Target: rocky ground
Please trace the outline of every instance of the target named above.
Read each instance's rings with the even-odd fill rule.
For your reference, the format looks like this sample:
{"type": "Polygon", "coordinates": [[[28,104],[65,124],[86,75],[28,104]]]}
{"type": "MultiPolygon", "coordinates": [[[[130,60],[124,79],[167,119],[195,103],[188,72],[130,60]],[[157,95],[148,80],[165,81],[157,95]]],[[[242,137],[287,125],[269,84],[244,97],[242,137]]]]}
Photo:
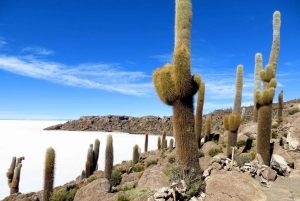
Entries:
{"type": "MultiPolygon", "coordinates": [[[[274,112],[274,116],[272,128],[272,137],[271,142],[274,142],[274,149],[270,167],[263,164],[260,155],[255,153],[256,147],[256,136],[257,124],[246,118],[240,127],[238,133],[238,146],[235,152],[235,157],[233,161],[226,157],[226,149],[227,133],[216,129],[215,125],[214,132],[220,134],[219,141],[211,141],[204,143],[202,147],[199,151],[199,161],[201,169],[201,175],[197,175],[192,172],[188,174],[183,174],[177,163],[176,152],[176,148],[172,150],[168,149],[163,151],[159,150],[155,150],[144,153],[140,153],[139,162],[133,165],[131,161],[125,161],[114,166],[113,176],[114,180],[109,181],[103,177],[103,170],[96,171],[93,175],[88,178],[82,178],[79,176],[74,180],[64,185],[55,188],[52,200],[67,200],[63,196],[69,197],[69,200],[84,201],[96,201],[100,200],[111,201],[123,200],[144,201],[160,201],[185,200],[198,201],[196,200],[213,201],[239,200],[248,201],[277,201],[300,200],[300,111],[300,104],[292,103],[286,103],[285,105],[283,122],[279,123],[276,120],[276,112],[274,112]],[[245,147],[246,142],[249,138],[253,139],[250,150],[246,151],[245,147]]],[[[4,199],[5,201],[14,200],[27,201],[42,200],[42,191],[25,194],[14,194],[4,199]]],[[[221,119],[221,116],[214,115],[214,119],[221,119]]]]}

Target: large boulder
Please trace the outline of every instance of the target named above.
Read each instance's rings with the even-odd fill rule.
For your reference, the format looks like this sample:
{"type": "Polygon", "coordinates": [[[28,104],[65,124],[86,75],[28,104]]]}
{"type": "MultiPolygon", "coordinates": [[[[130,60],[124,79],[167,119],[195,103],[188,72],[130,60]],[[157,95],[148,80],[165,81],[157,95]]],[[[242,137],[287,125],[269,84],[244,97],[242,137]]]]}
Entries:
{"type": "Polygon", "coordinates": [[[154,167],[150,167],[145,170],[142,176],[138,182],[138,188],[147,188],[153,191],[155,191],[163,187],[170,186],[168,178],[164,173],[163,168],[162,168],[158,166],[152,166],[154,167]]]}
{"type": "Polygon", "coordinates": [[[94,201],[98,199],[96,198],[102,197],[110,191],[110,183],[107,179],[103,178],[102,178],[94,181],[89,184],[88,185],[81,188],[77,191],[75,196],[74,201],[94,201]]]}
{"type": "Polygon", "coordinates": [[[279,174],[287,176],[290,172],[290,168],[285,160],[282,156],[275,154],[273,154],[271,158],[271,160],[270,165],[272,169],[276,170],[279,174]]]}
{"type": "Polygon", "coordinates": [[[206,196],[205,201],[260,201],[264,201],[267,199],[261,190],[259,182],[253,179],[247,174],[239,172],[233,171],[215,171],[211,176],[209,180],[207,180],[206,185],[206,196]]]}

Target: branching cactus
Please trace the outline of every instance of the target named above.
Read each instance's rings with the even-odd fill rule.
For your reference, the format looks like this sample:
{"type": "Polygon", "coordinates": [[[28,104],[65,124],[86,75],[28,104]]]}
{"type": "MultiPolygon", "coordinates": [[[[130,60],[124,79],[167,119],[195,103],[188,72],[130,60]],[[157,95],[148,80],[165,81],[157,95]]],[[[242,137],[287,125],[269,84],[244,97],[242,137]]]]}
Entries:
{"type": "Polygon", "coordinates": [[[237,69],[236,78],[236,89],[234,103],[233,109],[232,113],[235,114],[240,114],[241,112],[241,105],[242,97],[243,81],[243,67],[242,65],[238,65],[237,69]]]}
{"type": "Polygon", "coordinates": [[[173,57],[173,64],[167,64],[161,68],[155,70],[153,74],[153,81],[158,96],[165,104],[173,106],[173,133],[176,140],[176,150],[180,162],[186,166],[193,168],[196,172],[200,171],[198,159],[196,136],[194,130],[194,115],[193,96],[198,90],[201,80],[199,75],[191,76],[190,55],[190,33],[192,13],[191,10],[191,0],[176,0],[175,31],[175,45],[173,57]]]}
{"type": "Polygon", "coordinates": [[[8,185],[10,189],[10,194],[17,193],[19,192],[20,172],[21,174],[22,160],[26,159],[24,158],[26,157],[21,157],[17,159],[15,158],[17,157],[13,157],[12,160],[10,167],[7,172],[6,175],[8,179],[8,185]]]}
{"type": "Polygon", "coordinates": [[[227,157],[230,158],[231,156],[231,148],[236,146],[237,144],[237,135],[238,129],[241,123],[241,115],[239,114],[232,114],[228,115],[224,115],[223,118],[223,123],[225,130],[229,131],[228,132],[228,136],[227,151],[227,157]]]}
{"type": "Polygon", "coordinates": [[[205,91],[205,84],[202,80],[201,82],[198,91],[197,104],[195,120],[195,127],[196,139],[198,146],[199,149],[201,144],[201,140],[202,122],[202,117],[204,101],[205,91]]]}
{"type": "Polygon", "coordinates": [[[272,118],[272,104],[275,93],[275,89],[277,84],[276,75],[278,59],[280,42],[280,33],[281,17],[279,11],[275,11],[273,15],[273,41],[269,61],[265,69],[260,71],[260,77],[264,84],[264,88],[262,93],[258,88],[255,93],[256,99],[256,106],[258,110],[258,116],[257,139],[257,151],[261,156],[265,165],[270,165],[270,160],[271,156],[270,149],[270,141],[272,118]]]}
{"type": "Polygon", "coordinates": [[[137,144],[133,147],[132,163],[132,165],[136,165],[134,164],[138,163],[139,159],[139,154],[138,150],[139,148],[137,144]]]}
{"type": "Polygon", "coordinates": [[[211,132],[211,116],[209,115],[207,115],[205,119],[205,132],[204,139],[205,137],[205,142],[209,141],[209,139],[211,132]]]}
{"type": "Polygon", "coordinates": [[[55,162],[55,150],[51,147],[47,149],[46,154],[45,164],[44,179],[44,186],[43,197],[43,201],[49,201],[52,193],[53,191],[54,180],[55,162]]]}
{"type": "Polygon", "coordinates": [[[144,152],[147,152],[148,150],[148,134],[146,131],[145,136],[145,141],[144,148],[144,152]]]}
{"type": "Polygon", "coordinates": [[[255,69],[254,82],[253,101],[254,99],[253,114],[253,121],[256,122],[257,122],[258,112],[256,104],[257,104],[256,99],[256,98],[255,94],[257,89],[261,89],[261,85],[260,72],[262,69],[262,54],[258,53],[255,56],[255,69]]]}
{"type": "Polygon", "coordinates": [[[278,96],[278,122],[281,122],[282,120],[283,106],[283,90],[281,90],[280,94],[278,96]]]}
{"type": "Polygon", "coordinates": [[[113,166],[113,161],[114,157],[113,150],[113,140],[112,135],[108,135],[107,140],[106,146],[105,159],[105,160],[104,177],[109,180],[110,180],[112,172],[113,166]]]}

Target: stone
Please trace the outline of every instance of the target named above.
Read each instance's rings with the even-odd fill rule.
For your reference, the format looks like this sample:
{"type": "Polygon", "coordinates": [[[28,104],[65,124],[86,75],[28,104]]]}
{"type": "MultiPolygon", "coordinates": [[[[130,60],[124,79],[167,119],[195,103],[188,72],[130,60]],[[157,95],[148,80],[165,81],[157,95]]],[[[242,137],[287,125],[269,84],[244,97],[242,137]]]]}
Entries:
{"type": "Polygon", "coordinates": [[[152,166],[154,167],[150,167],[145,170],[141,178],[139,179],[138,184],[137,186],[140,188],[147,188],[153,191],[155,191],[163,187],[168,186],[169,186],[169,179],[164,173],[162,169],[156,166],[152,166]]]}
{"type": "Polygon", "coordinates": [[[109,192],[110,190],[110,183],[107,179],[103,178],[99,179],[98,179],[90,183],[86,186],[83,187],[78,190],[75,196],[74,201],[90,201],[94,200],[95,197],[100,197],[109,192]]]}
{"type": "Polygon", "coordinates": [[[210,158],[212,157],[207,156],[199,158],[199,161],[200,169],[203,170],[207,169],[211,164],[211,161],[214,159],[210,158]]]}
{"type": "Polygon", "coordinates": [[[239,200],[248,201],[259,201],[266,200],[266,197],[262,191],[261,191],[259,182],[251,178],[249,175],[233,171],[228,172],[220,172],[220,174],[215,174],[207,181],[205,201],[241,201],[239,200]]]}
{"type": "Polygon", "coordinates": [[[166,198],[167,197],[167,193],[160,192],[157,192],[154,194],[154,198],[157,199],[162,198],[166,198]]]}
{"type": "Polygon", "coordinates": [[[269,167],[267,168],[262,173],[262,177],[268,181],[275,181],[277,176],[277,172],[269,167]]]}
{"type": "Polygon", "coordinates": [[[284,175],[285,176],[289,174],[290,173],[290,169],[287,163],[283,157],[279,155],[275,154],[273,154],[271,158],[271,160],[270,164],[271,168],[275,170],[280,174],[284,175]]]}

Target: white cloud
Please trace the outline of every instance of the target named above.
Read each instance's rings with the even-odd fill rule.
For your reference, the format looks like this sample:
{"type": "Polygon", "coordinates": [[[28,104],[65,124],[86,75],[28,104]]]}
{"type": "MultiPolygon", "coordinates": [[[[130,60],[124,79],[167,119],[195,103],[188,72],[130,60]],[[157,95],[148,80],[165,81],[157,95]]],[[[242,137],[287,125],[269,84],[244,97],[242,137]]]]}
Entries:
{"type": "Polygon", "coordinates": [[[121,70],[120,64],[113,63],[109,64],[92,64],[88,63],[75,66],[69,66],[59,63],[41,60],[31,57],[19,57],[0,55],[0,69],[24,76],[45,80],[52,82],[76,87],[91,88],[109,91],[113,91],[125,94],[141,96],[149,95],[149,91],[153,89],[152,82],[140,82],[145,78],[151,77],[142,72],[129,72],[121,70]]]}
{"type": "Polygon", "coordinates": [[[7,42],[6,42],[4,37],[0,37],[0,48],[7,44],[7,42]]]}
{"type": "Polygon", "coordinates": [[[300,60],[298,60],[294,61],[286,62],[285,65],[290,66],[298,66],[300,64],[300,60]]]}
{"type": "Polygon", "coordinates": [[[45,48],[37,46],[28,46],[30,47],[26,47],[22,49],[22,52],[31,52],[32,54],[41,55],[53,55],[54,53],[54,52],[45,48]]]}

